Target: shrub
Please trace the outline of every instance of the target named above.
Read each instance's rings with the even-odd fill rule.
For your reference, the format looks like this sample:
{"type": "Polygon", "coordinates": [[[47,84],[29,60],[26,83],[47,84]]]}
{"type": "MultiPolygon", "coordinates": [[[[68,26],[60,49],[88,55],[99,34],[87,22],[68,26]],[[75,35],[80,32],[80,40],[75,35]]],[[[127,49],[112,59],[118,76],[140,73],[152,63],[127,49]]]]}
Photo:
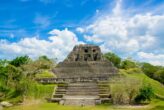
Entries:
{"type": "Polygon", "coordinates": [[[155,79],[164,84],[164,68],[159,70],[154,74],[154,79],[155,79]]]}
{"type": "Polygon", "coordinates": [[[121,62],[121,68],[124,69],[136,68],[137,66],[136,62],[130,59],[125,59],[125,60],[121,62]]]}
{"type": "Polygon", "coordinates": [[[48,71],[44,71],[35,75],[36,78],[52,78],[56,77],[54,73],[48,71]]]}
{"type": "Polygon", "coordinates": [[[151,86],[149,85],[144,85],[141,89],[140,87],[139,93],[135,98],[135,102],[138,103],[140,103],[146,101],[150,101],[152,96],[153,96],[153,90],[151,86]]]}
{"type": "Polygon", "coordinates": [[[119,68],[120,67],[121,59],[120,57],[113,53],[109,52],[105,54],[104,53],[104,57],[108,60],[111,61],[114,65],[115,66],[119,68]]]}
{"type": "Polygon", "coordinates": [[[140,86],[141,84],[139,83],[141,82],[133,78],[129,78],[125,77],[123,78],[122,78],[118,80],[118,79],[114,81],[113,82],[111,85],[111,92],[112,100],[113,104],[132,104],[134,102],[134,98],[136,97],[139,91],[140,86]]]}

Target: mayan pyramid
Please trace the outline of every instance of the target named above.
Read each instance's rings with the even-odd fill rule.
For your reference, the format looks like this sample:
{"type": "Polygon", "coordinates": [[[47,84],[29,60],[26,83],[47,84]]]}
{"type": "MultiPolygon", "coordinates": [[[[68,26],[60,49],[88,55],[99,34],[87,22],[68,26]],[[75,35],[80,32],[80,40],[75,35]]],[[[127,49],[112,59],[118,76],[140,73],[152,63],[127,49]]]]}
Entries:
{"type": "Polygon", "coordinates": [[[112,74],[116,74],[117,73],[117,69],[114,67],[112,63],[104,58],[100,48],[99,47],[99,46],[84,44],[80,44],[82,45],[76,45],[64,61],[59,63],[53,71],[56,74],[57,78],[64,78],[89,77],[108,77],[112,74]]]}

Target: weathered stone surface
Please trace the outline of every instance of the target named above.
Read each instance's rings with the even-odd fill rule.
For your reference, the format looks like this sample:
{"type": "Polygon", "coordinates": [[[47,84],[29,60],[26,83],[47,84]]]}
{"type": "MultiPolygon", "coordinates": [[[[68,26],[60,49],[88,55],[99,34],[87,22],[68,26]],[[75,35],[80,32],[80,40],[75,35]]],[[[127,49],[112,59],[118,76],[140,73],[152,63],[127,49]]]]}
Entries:
{"type": "Polygon", "coordinates": [[[64,105],[73,105],[82,106],[91,105],[95,105],[96,98],[97,99],[99,98],[98,93],[99,95],[97,83],[92,82],[88,82],[84,83],[79,82],[77,83],[70,83],[68,86],[67,91],[63,98],[64,100],[64,105]]]}
{"type": "Polygon", "coordinates": [[[101,51],[99,47],[98,46],[90,45],[86,45],[88,44],[82,45],[83,44],[79,45],[78,45],[74,47],[72,51],[65,60],[66,62],[77,61],[102,61],[103,59],[101,51]]]}
{"type": "Polygon", "coordinates": [[[110,73],[111,74],[115,74],[117,73],[117,69],[114,67],[112,63],[104,59],[101,52],[100,48],[98,46],[90,45],[78,45],[74,47],[72,51],[64,61],[59,63],[55,69],[53,71],[57,76],[59,78],[63,78],[82,77],[108,77],[110,73]]]}

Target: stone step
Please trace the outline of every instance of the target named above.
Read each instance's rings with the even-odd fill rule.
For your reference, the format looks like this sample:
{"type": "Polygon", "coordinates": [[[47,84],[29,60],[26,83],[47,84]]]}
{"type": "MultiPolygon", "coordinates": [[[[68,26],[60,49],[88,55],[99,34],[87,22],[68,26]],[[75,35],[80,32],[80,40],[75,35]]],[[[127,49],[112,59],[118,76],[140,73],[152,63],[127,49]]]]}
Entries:
{"type": "Polygon", "coordinates": [[[67,92],[99,92],[99,90],[95,89],[90,89],[92,90],[88,89],[85,89],[87,90],[81,89],[82,90],[78,89],[69,89],[71,90],[67,90],[67,92]]]}
{"type": "Polygon", "coordinates": [[[111,98],[100,98],[100,100],[104,101],[109,100],[110,102],[111,98]]]}
{"type": "Polygon", "coordinates": [[[64,89],[57,89],[56,92],[66,92],[68,90],[64,89]]]}
{"type": "Polygon", "coordinates": [[[58,102],[63,98],[51,98],[51,100],[50,98],[51,102],[58,102]]]}
{"type": "Polygon", "coordinates": [[[61,98],[65,95],[63,94],[55,94],[54,93],[53,98],[61,98]]]}
{"type": "Polygon", "coordinates": [[[99,97],[102,98],[106,98],[110,97],[110,94],[99,94],[99,97]]]}
{"type": "Polygon", "coordinates": [[[93,85],[83,84],[82,85],[78,84],[76,85],[74,84],[72,85],[72,84],[68,86],[70,87],[99,87],[97,85],[93,85]]]}
{"type": "Polygon", "coordinates": [[[67,92],[55,92],[55,94],[65,94],[67,92]]]}
{"type": "Polygon", "coordinates": [[[64,96],[64,101],[65,99],[64,105],[68,105],[81,106],[94,106],[95,104],[95,100],[99,98],[96,96],[86,96],[88,95],[84,96],[66,96],[68,95],[64,96]]]}
{"type": "Polygon", "coordinates": [[[66,93],[66,95],[74,95],[72,96],[81,95],[98,95],[98,93],[66,93]]]}
{"type": "Polygon", "coordinates": [[[94,106],[95,104],[95,100],[93,99],[67,99],[66,101],[65,99],[64,105],[68,105],[79,106],[94,106]]]}
{"type": "Polygon", "coordinates": [[[71,83],[67,86],[92,86],[93,87],[98,85],[95,83],[71,83]]]}

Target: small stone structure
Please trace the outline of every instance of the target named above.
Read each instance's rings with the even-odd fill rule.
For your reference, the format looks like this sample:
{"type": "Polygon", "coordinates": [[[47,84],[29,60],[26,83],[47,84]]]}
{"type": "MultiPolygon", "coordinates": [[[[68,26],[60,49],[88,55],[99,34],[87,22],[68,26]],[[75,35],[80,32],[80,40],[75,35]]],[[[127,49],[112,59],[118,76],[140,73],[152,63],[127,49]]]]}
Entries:
{"type": "Polygon", "coordinates": [[[74,47],[72,51],[64,61],[59,63],[53,70],[57,77],[56,79],[45,79],[40,81],[47,82],[57,82],[61,81],[63,83],[58,85],[57,89],[55,89],[51,99],[52,102],[57,102],[64,105],[78,105],[82,106],[89,105],[93,105],[101,103],[105,101],[109,101],[111,97],[110,94],[108,80],[112,75],[116,75],[117,73],[117,68],[114,67],[112,63],[107,60],[103,58],[103,56],[99,47],[94,45],[90,45],[84,44],[86,45],[78,45],[74,47]]]}

